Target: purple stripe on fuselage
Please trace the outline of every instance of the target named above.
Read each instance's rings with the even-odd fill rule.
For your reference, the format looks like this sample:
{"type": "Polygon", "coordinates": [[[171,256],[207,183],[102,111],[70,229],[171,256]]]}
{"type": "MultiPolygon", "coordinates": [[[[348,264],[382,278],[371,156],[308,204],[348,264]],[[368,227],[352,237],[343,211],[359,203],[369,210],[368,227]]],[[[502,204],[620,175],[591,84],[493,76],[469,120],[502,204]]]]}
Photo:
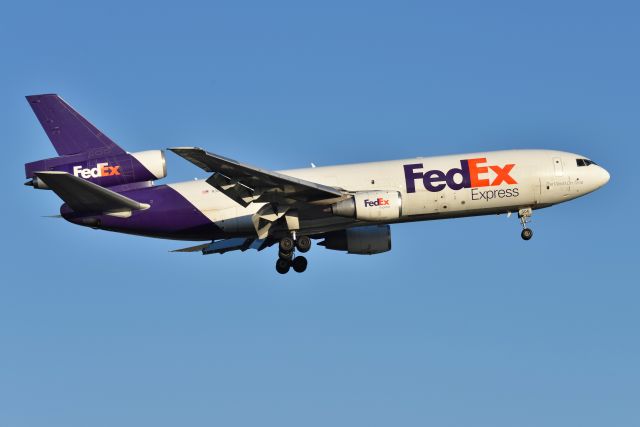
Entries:
{"type": "Polygon", "coordinates": [[[129,218],[123,218],[107,215],[79,215],[73,212],[66,204],[61,207],[61,213],[65,219],[73,223],[111,231],[154,237],[182,240],[211,240],[224,237],[224,233],[199,210],[180,194],[169,186],[163,185],[120,193],[141,203],[150,204],[150,208],[140,211],[134,211],[129,218]]]}

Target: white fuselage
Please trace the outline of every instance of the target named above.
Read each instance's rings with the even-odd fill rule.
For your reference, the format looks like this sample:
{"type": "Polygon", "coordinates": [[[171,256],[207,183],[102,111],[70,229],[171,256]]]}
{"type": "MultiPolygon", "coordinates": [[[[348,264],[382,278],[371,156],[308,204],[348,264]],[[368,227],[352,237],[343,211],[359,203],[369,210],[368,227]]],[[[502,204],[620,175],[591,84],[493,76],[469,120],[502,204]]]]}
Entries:
{"type": "MultiPolygon", "coordinates": [[[[573,199],[597,190],[609,180],[609,172],[597,165],[579,166],[577,160],[585,156],[551,150],[507,150],[432,157],[422,157],[400,160],[287,170],[280,173],[352,192],[371,191],[398,191],[402,202],[400,217],[394,220],[385,220],[380,222],[390,223],[513,212],[523,208],[538,209],[573,199]]],[[[169,184],[219,227],[228,232],[251,235],[256,233],[250,218],[264,204],[254,203],[244,208],[205,182],[200,180],[169,184]]],[[[356,219],[334,217],[300,219],[300,231],[319,232],[361,224],[356,219]]]]}

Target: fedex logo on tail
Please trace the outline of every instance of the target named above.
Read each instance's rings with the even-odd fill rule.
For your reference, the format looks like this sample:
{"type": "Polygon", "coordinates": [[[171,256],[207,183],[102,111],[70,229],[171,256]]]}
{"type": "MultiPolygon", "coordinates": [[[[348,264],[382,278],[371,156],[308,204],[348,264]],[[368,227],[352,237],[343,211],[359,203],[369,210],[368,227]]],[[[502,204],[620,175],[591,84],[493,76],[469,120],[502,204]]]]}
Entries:
{"type": "Polygon", "coordinates": [[[434,192],[442,191],[447,186],[453,190],[459,190],[463,188],[475,188],[493,186],[498,186],[502,184],[517,184],[516,180],[509,175],[516,164],[507,164],[503,166],[493,165],[486,165],[487,161],[486,158],[475,158],[473,159],[465,159],[460,161],[460,168],[453,168],[446,172],[434,169],[422,173],[423,163],[409,164],[403,166],[405,177],[407,193],[412,193],[416,192],[416,180],[420,179],[427,191],[434,192]],[[494,174],[488,173],[490,169],[494,174]],[[492,180],[492,175],[495,175],[492,180]]]}
{"type": "Polygon", "coordinates": [[[364,206],[367,207],[390,206],[390,200],[386,199],[380,197],[375,200],[365,199],[364,202],[364,206]]]}
{"type": "Polygon", "coordinates": [[[106,163],[97,163],[95,168],[83,168],[83,166],[73,166],[73,175],[84,178],[85,179],[102,177],[113,176],[121,175],[120,170],[120,166],[110,166],[106,163]]]}

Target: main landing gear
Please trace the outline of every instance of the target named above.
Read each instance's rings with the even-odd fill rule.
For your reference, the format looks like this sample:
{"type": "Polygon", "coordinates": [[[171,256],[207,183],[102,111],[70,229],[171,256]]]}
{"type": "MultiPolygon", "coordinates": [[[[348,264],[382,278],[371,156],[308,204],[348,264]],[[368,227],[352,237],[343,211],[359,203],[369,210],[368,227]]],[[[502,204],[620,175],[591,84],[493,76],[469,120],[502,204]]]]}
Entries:
{"type": "Polygon", "coordinates": [[[533,231],[527,227],[527,223],[529,223],[532,215],[532,208],[526,208],[524,209],[520,209],[518,213],[519,218],[523,229],[521,233],[521,238],[526,241],[531,239],[533,235],[533,231]]]}
{"type": "Polygon", "coordinates": [[[294,256],[294,251],[297,249],[300,253],[305,253],[309,251],[312,244],[311,239],[307,236],[298,236],[297,239],[288,236],[281,239],[279,243],[279,257],[276,263],[276,269],[279,274],[286,274],[292,267],[295,272],[301,273],[306,270],[308,263],[307,259],[303,256],[294,256]]]}

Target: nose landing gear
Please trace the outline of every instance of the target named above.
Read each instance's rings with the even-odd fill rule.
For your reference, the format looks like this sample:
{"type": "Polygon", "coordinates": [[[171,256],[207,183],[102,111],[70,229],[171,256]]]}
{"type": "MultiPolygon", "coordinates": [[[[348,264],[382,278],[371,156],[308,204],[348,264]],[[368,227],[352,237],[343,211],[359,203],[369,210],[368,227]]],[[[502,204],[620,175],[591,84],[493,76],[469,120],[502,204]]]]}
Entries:
{"type": "Polygon", "coordinates": [[[276,263],[276,271],[281,274],[286,274],[292,267],[295,272],[301,273],[306,270],[308,263],[307,259],[303,256],[294,256],[295,249],[302,253],[307,253],[310,249],[312,244],[311,239],[307,236],[298,236],[297,239],[288,236],[281,239],[279,243],[279,257],[276,263]]]}
{"type": "Polygon", "coordinates": [[[519,218],[523,229],[521,233],[521,238],[526,241],[531,239],[533,235],[533,231],[527,227],[527,223],[529,223],[532,215],[532,208],[526,208],[524,209],[520,209],[518,213],[519,218]]]}

